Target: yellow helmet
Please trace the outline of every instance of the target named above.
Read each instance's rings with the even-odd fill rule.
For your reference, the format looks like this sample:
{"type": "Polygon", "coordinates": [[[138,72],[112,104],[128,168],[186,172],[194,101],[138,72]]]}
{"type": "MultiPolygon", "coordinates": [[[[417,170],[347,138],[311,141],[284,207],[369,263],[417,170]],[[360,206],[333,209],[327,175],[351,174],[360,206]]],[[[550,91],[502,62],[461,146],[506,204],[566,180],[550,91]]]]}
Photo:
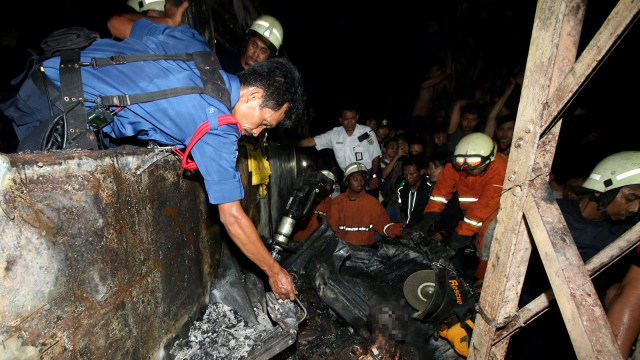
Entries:
{"type": "Polygon", "coordinates": [[[283,29],[279,21],[272,16],[266,15],[262,15],[255,20],[247,31],[247,33],[254,32],[264,37],[272,44],[275,49],[275,54],[277,54],[282,44],[283,40],[283,29]]]}
{"type": "Polygon", "coordinates": [[[128,0],[127,4],[136,10],[136,11],[141,12],[151,10],[160,11],[164,11],[165,1],[163,0],[128,0]]]}

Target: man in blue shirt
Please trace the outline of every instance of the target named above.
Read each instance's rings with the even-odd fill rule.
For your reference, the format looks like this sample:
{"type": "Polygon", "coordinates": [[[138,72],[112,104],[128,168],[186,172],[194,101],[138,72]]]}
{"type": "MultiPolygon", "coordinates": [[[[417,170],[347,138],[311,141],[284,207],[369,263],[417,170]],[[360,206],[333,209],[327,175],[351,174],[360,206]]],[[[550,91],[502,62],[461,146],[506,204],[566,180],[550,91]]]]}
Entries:
{"type": "MultiPolygon", "coordinates": [[[[290,276],[273,258],[263,243],[255,227],[242,208],[239,201],[244,195],[240,175],[236,168],[237,141],[242,134],[256,136],[264,129],[278,125],[291,126],[302,114],[304,99],[300,75],[291,63],[283,59],[273,59],[253,66],[236,76],[220,71],[230,98],[231,110],[219,99],[200,93],[186,94],[153,101],[135,103],[118,108],[112,122],[101,131],[114,139],[132,137],[186,149],[181,154],[183,168],[198,169],[202,174],[210,203],[218,205],[220,219],[231,238],[245,254],[267,274],[274,295],[279,299],[294,299],[296,291],[290,276]]],[[[122,41],[103,39],[94,42],[81,53],[81,62],[91,62],[93,58],[107,58],[114,55],[177,54],[211,51],[202,37],[192,28],[180,24],[188,2],[176,7],[167,1],[164,15],[151,17],[138,13],[118,15],[109,20],[108,25],[112,35],[122,41]]],[[[171,60],[152,60],[102,67],[84,66],[81,70],[86,109],[96,106],[91,101],[105,95],[145,93],[186,86],[203,87],[202,75],[193,61],[171,60]]],[[[43,62],[44,73],[56,86],[60,86],[60,57],[54,57],[43,62]]],[[[13,117],[19,138],[23,141],[35,131],[34,124],[21,122],[19,117],[13,117]]],[[[2,109],[9,118],[7,108],[19,108],[24,112],[43,112],[20,101],[20,92],[11,106],[2,105],[2,109]]]]}

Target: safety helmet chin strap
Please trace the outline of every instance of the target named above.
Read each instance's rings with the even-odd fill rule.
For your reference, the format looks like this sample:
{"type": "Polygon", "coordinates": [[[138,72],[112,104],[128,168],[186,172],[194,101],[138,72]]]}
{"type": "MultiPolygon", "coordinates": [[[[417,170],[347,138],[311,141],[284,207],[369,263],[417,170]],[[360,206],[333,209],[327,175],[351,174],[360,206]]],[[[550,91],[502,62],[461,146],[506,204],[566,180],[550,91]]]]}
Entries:
{"type": "Polygon", "coordinates": [[[599,194],[599,196],[595,196],[596,192],[594,192],[589,195],[589,199],[597,203],[598,205],[598,211],[608,220],[612,220],[607,210],[608,205],[615,199],[620,189],[621,188],[615,188],[599,194]]]}

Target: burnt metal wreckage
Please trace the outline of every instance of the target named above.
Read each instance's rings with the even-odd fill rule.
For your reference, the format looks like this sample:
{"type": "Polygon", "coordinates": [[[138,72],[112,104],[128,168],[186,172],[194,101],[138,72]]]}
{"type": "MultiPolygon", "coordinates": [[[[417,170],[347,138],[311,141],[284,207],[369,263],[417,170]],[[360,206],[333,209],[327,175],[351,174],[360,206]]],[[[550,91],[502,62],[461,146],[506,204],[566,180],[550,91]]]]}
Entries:
{"type": "MultiPolygon", "coordinates": [[[[299,294],[297,302],[275,300],[271,293],[266,293],[266,308],[264,289],[251,267],[239,266],[234,256],[230,256],[229,246],[224,245],[220,264],[211,288],[214,295],[205,315],[191,326],[188,336],[176,341],[170,352],[177,359],[446,359],[461,359],[449,343],[438,335],[442,324],[469,319],[475,314],[474,308],[478,295],[455,268],[444,259],[432,260],[448,252],[437,242],[426,243],[424,239],[406,240],[386,238],[374,246],[367,247],[352,245],[337,237],[329,225],[325,221],[303,242],[295,242],[281,258],[281,263],[294,278],[299,294]],[[266,314],[277,324],[272,326],[266,314]]],[[[462,341],[470,341],[470,335],[462,341]]]]}

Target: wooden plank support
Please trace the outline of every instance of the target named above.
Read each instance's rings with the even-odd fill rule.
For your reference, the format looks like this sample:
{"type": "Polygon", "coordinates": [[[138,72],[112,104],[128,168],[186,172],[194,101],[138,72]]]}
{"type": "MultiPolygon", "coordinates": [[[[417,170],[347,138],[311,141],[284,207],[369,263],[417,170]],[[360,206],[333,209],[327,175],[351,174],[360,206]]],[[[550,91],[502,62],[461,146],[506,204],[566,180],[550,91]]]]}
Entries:
{"type": "Polygon", "coordinates": [[[548,101],[548,110],[543,121],[543,128],[549,128],[561,113],[600,66],[637,19],[637,15],[640,10],[640,1],[628,0],[620,0],[597,33],[582,52],[569,73],[565,76],[548,101]]]}
{"type": "Polygon", "coordinates": [[[568,332],[571,338],[578,359],[622,359],[616,340],[611,330],[603,308],[576,246],[567,227],[560,209],[552,198],[542,199],[530,192],[530,201],[526,202],[525,214],[561,312],[568,332]]]}
{"type": "MultiPolygon", "coordinates": [[[[616,240],[586,262],[585,265],[587,272],[592,279],[610,264],[635,248],[638,244],[640,237],[640,223],[637,223],[616,240]]],[[[523,326],[525,326],[530,322],[545,312],[554,298],[552,289],[542,294],[520,309],[517,314],[517,321],[513,321],[497,332],[495,338],[494,347],[504,339],[510,336],[523,326]]]]}
{"type": "MultiPolygon", "coordinates": [[[[505,325],[511,320],[516,311],[521,289],[529,258],[531,244],[526,239],[523,215],[526,197],[531,179],[549,174],[535,173],[534,168],[538,155],[539,140],[542,129],[541,125],[546,109],[546,102],[554,84],[566,74],[561,71],[572,64],[568,56],[562,57],[563,52],[576,54],[576,41],[572,39],[568,42],[572,49],[567,49],[567,36],[581,33],[578,27],[576,31],[574,24],[581,24],[584,13],[584,1],[575,0],[569,1],[542,0],[538,2],[523,86],[514,133],[514,137],[505,179],[501,206],[484,283],[479,304],[480,314],[476,317],[469,355],[469,359],[490,359],[496,329],[505,325]]],[[[506,346],[502,345],[492,356],[496,358],[504,357],[506,346]]],[[[552,153],[539,160],[542,164],[551,163],[552,153]]],[[[538,166],[538,171],[547,166],[538,166]]]]}
{"type": "Polygon", "coordinates": [[[504,358],[508,341],[503,341],[498,348],[492,349],[496,330],[509,322],[515,315],[532,245],[527,239],[523,216],[523,212],[530,184],[533,190],[547,189],[546,183],[560,127],[554,129],[552,138],[539,143],[548,96],[566,74],[574,63],[585,6],[585,2],[580,0],[564,1],[543,0],[538,2],[521,98],[514,133],[514,140],[509,158],[496,229],[480,301],[469,354],[470,359],[504,358]]]}
{"type": "Polygon", "coordinates": [[[579,0],[552,1],[544,0],[538,3],[515,131],[500,210],[481,298],[469,355],[470,359],[499,359],[505,357],[510,335],[525,323],[532,320],[547,308],[554,295],[551,291],[537,298],[516,314],[517,304],[532,246],[524,224],[529,224],[538,248],[542,248],[545,266],[558,293],[560,307],[579,359],[620,358],[620,354],[593,286],[587,274],[594,275],[610,261],[628,248],[639,230],[635,227],[584,265],[571,238],[560,211],[555,202],[539,200],[548,193],[548,176],[558,140],[562,113],[637,19],[640,3],[632,0],[621,0],[575,63],[575,58],[587,1],[579,0]],[[559,220],[561,225],[548,224],[559,220]],[[576,270],[574,262],[580,264],[576,270]]]}

